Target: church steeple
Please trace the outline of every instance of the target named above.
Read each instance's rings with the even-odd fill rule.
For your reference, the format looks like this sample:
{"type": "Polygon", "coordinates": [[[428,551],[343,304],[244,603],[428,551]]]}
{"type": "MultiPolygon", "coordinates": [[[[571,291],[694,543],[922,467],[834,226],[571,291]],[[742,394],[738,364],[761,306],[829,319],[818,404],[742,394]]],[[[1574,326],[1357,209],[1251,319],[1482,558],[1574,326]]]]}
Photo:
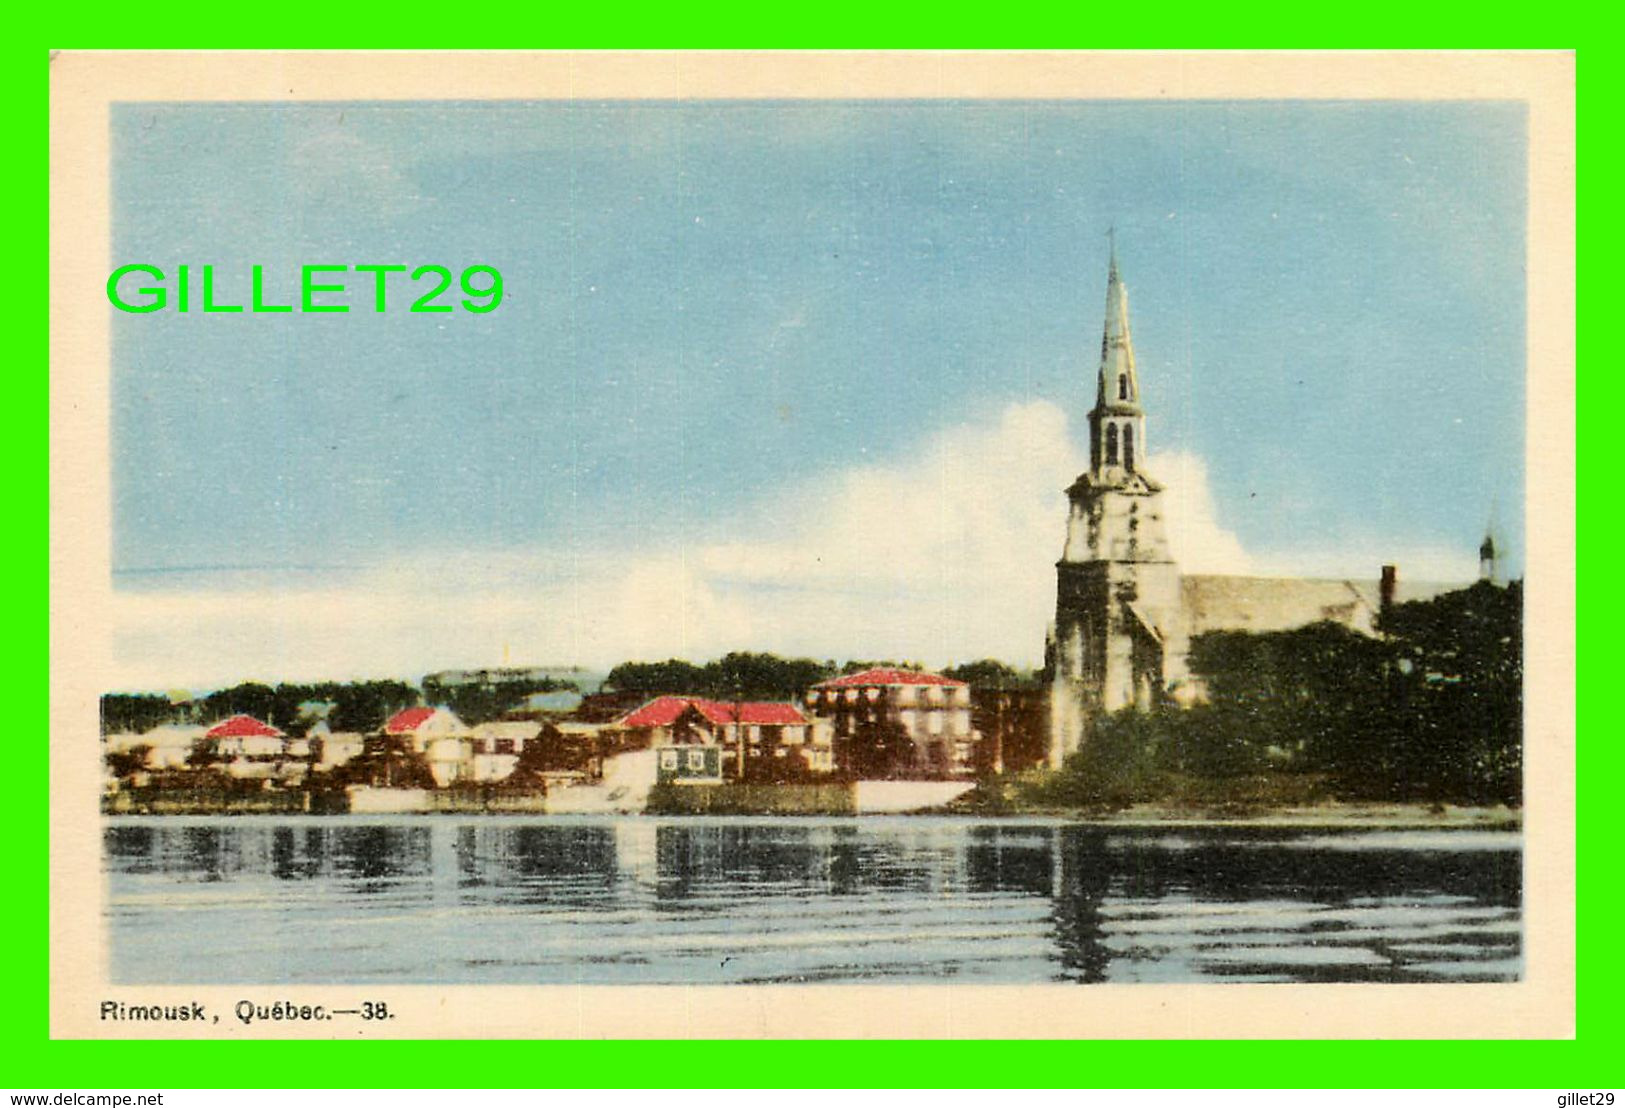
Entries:
{"type": "Polygon", "coordinates": [[[1144,421],[1130,329],[1128,298],[1113,245],[1109,263],[1096,402],[1089,413],[1090,467],[1067,490],[1069,505],[1066,543],[1057,566],[1056,620],[1045,654],[1051,686],[1050,766],[1056,767],[1082,743],[1089,717],[1131,706],[1151,709],[1188,679],[1188,633],[1183,611],[1182,577],[1166,540],[1161,486],[1144,471],[1144,421]]]}
{"type": "Polygon", "coordinates": [[[1129,318],[1128,292],[1121,279],[1113,240],[1109,264],[1105,314],[1095,406],[1089,415],[1091,434],[1091,475],[1098,480],[1121,478],[1139,470],[1145,454],[1144,417],[1141,406],[1129,318]]]}

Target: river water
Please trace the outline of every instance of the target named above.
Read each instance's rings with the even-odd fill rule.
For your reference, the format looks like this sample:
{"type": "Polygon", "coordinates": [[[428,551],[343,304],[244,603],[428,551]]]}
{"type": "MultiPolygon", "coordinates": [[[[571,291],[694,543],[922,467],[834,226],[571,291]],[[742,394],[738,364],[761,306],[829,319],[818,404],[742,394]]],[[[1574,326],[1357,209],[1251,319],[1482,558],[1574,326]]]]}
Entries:
{"type": "Polygon", "coordinates": [[[1276,981],[1323,982],[1508,981],[1521,977],[1521,834],[1501,830],[1397,831],[1097,825],[936,818],[764,819],[353,817],[332,818],[122,818],[106,820],[104,846],[113,982],[123,984],[445,983],[450,984],[668,984],[949,981],[986,983],[1276,981]]]}

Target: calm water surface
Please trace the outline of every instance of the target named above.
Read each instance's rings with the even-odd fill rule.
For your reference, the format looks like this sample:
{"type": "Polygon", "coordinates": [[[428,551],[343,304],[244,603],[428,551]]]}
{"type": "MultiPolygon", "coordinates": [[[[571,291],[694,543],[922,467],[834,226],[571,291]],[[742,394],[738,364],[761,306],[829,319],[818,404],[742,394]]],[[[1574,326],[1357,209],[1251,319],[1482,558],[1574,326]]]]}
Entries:
{"type": "Polygon", "coordinates": [[[338,818],[111,819],[104,830],[113,980],[121,984],[184,983],[771,983],[946,980],[987,982],[1398,981],[1507,981],[1521,976],[1521,837],[1517,832],[1139,828],[933,818],[835,819],[338,818]]]}

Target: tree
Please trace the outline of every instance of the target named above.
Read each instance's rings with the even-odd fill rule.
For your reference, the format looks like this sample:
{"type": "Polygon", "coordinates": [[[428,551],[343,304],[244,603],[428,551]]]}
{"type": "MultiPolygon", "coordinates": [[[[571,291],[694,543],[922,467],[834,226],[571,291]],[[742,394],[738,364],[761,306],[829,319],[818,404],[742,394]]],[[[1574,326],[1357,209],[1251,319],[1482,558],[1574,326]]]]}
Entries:
{"type": "Polygon", "coordinates": [[[569,771],[589,772],[595,758],[601,755],[599,739],[595,736],[566,736],[553,724],[546,724],[538,738],[525,744],[508,779],[513,784],[532,784],[540,781],[543,773],[569,771]]]}
{"type": "Polygon", "coordinates": [[[988,658],[945,668],[942,672],[944,676],[967,683],[977,690],[1007,690],[1035,688],[1039,686],[1038,675],[1032,671],[1020,671],[996,659],[988,658]]]}
{"type": "Polygon", "coordinates": [[[770,700],[791,700],[803,695],[807,688],[832,675],[824,664],[811,659],[786,659],[770,653],[731,652],[719,660],[708,664],[701,673],[702,686],[707,695],[721,699],[770,700]]]}
{"type": "Polygon", "coordinates": [[[145,744],[139,744],[126,751],[111,751],[106,754],[106,762],[109,770],[113,776],[121,779],[130,777],[146,768],[146,760],[152,748],[145,744]]]}
{"type": "Polygon", "coordinates": [[[614,667],[607,676],[603,684],[605,690],[634,693],[650,696],[698,691],[702,680],[702,669],[684,660],[672,659],[665,662],[650,663],[626,662],[614,667]]]}
{"type": "Polygon", "coordinates": [[[1398,605],[1384,617],[1383,628],[1396,642],[1396,685],[1420,725],[1411,763],[1438,799],[1454,799],[1477,803],[1522,803],[1522,583],[1517,581],[1503,588],[1481,581],[1474,586],[1427,601],[1398,605]]]}
{"type": "Polygon", "coordinates": [[[546,676],[527,676],[507,671],[483,671],[471,680],[445,681],[433,675],[425,678],[422,686],[425,703],[447,706],[465,722],[476,725],[499,717],[521,705],[531,694],[577,688],[573,683],[546,676]]]}
{"type": "Polygon", "coordinates": [[[261,720],[268,720],[275,700],[275,692],[270,686],[256,682],[244,682],[235,686],[212,693],[203,699],[203,717],[205,722],[211,722],[240,714],[250,715],[261,720]]]}
{"type": "Polygon", "coordinates": [[[649,697],[665,694],[699,696],[721,700],[791,700],[803,695],[808,687],[833,675],[833,665],[808,658],[788,659],[769,653],[731,652],[723,657],[701,666],[679,659],[656,663],[627,662],[616,666],[607,677],[604,688],[618,692],[630,692],[649,697]]]}
{"type": "Polygon", "coordinates": [[[1190,665],[1207,685],[1210,704],[1172,721],[1163,764],[1207,776],[1247,772],[1250,760],[1286,757],[1289,767],[1327,774],[1339,795],[1350,798],[1520,804],[1522,761],[1522,589],[1517,583],[1505,588],[1482,583],[1429,600],[1395,606],[1382,620],[1383,638],[1372,638],[1331,622],[1273,633],[1220,632],[1199,636],[1192,642],[1190,665]]]}
{"type": "Polygon", "coordinates": [[[1165,717],[1131,711],[1094,717],[1080,750],[1068,757],[1061,770],[1032,790],[1032,798],[1040,803],[1084,807],[1117,808],[1157,799],[1168,793],[1165,777],[1157,762],[1157,748],[1165,717]]]}
{"type": "Polygon", "coordinates": [[[379,787],[432,789],[436,784],[426,758],[412,748],[409,740],[400,736],[380,736],[366,740],[362,754],[333,771],[332,778],[336,785],[365,785],[379,787]]]}
{"type": "Polygon", "coordinates": [[[418,705],[420,701],[418,690],[412,686],[396,680],[383,680],[352,683],[338,688],[334,695],[334,706],[328,717],[330,728],[336,732],[356,732],[364,734],[379,731],[390,716],[401,709],[418,705]]]}
{"type": "Polygon", "coordinates": [[[100,699],[101,728],[104,734],[119,732],[143,733],[157,726],[177,721],[180,713],[167,697],[143,694],[103,694],[100,699]]]}
{"type": "Polygon", "coordinates": [[[914,767],[915,747],[907,729],[898,721],[882,717],[860,720],[856,723],[845,757],[841,759],[850,775],[858,779],[882,779],[906,775],[914,767]]]}

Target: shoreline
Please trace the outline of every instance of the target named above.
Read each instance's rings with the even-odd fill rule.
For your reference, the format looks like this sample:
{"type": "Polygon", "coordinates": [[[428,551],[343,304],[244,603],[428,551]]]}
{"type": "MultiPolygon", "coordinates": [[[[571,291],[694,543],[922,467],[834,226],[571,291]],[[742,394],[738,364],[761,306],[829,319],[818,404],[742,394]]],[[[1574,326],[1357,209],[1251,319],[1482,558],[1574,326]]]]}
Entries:
{"type": "Polygon", "coordinates": [[[468,818],[487,819],[498,822],[598,822],[628,820],[673,821],[771,821],[852,823],[906,820],[943,820],[1014,824],[1037,821],[1060,824],[1128,828],[1244,828],[1358,830],[1523,830],[1523,812],[1503,807],[1435,806],[1423,803],[1330,803],[1235,812],[1205,812],[1166,805],[1143,804],[1113,811],[1037,807],[991,812],[947,808],[891,813],[743,812],[712,813],[515,811],[472,807],[421,812],[321,812],[256,810],[226,806],[188,810],[101,812],[103,820],[178,820],[237,819],[350,822],[468,818]]]}
{"type": "Polygon", "coordinates": [[[1236,812],[1210,812],[1161,804],[1142,804],[1110,812],[1053,809],[1036,807],[1001,813],[961,813],[989,818],[1052,817],[1072,822],[1108,826],[1179,827],[1256,827],[1401,830],[1522,830],[1522,810],[1499,807],[1445,806],[1440,810],[1427,803],[1331,803],[1267,808],[1236,812]]]}

